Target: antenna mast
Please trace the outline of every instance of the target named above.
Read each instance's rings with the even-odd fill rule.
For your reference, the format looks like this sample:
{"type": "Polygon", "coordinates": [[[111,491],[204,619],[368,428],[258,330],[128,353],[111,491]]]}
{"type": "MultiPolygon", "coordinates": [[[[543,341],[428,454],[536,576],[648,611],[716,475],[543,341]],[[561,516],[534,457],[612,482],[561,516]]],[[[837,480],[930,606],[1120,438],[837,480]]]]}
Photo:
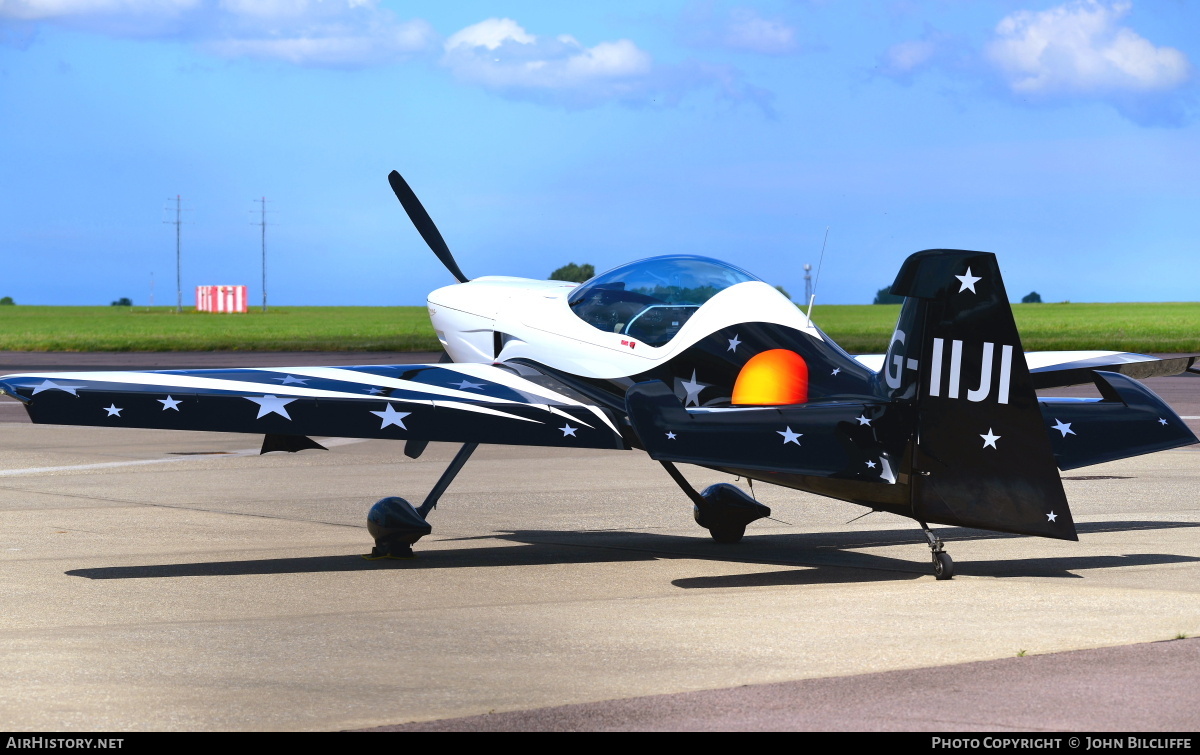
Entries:
{"type": "MultiPolygon", "coordinates": [[[[820,271],[823,264],[823,258],[830,228],[827,226],[824,237],[818,266],[816,279],[809,294],[809,303],[807,315],[808,323],[811,327],[811,314],[815,300],[816,286],[819,282],[820,271]]],[[[810,266],[806,265],[806,271],[810,266]]],[[[807,274],[806,276],[806,284],[807,282],[807,274]]]]}

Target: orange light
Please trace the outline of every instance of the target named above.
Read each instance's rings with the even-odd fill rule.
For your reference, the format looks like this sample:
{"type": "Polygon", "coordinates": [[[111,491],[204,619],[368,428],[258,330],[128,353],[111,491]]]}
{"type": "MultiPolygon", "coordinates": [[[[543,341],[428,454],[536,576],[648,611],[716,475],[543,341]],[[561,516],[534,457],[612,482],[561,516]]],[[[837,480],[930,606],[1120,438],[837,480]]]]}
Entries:
{"type": "Polygon", "coordinates": [[[732,405],[785,405],[805,403],[808,397],[808,368],[804,359],[797,353],[784,349],[775,349],[759,353],[753,357],[743,366],[736,380],[732,396],[732,405]]]}

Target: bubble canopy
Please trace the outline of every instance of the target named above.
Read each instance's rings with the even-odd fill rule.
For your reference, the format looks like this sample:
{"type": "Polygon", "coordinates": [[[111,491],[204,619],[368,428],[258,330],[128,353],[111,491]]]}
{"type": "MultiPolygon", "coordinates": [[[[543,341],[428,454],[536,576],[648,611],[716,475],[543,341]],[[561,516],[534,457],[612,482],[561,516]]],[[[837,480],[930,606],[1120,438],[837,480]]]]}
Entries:
{"type": "Polygon", "coordinates": [[[667,343],[699,307],[719,292],[736,284],[759,279],[743,270],[722,261],[693,255],[667,255],[632,262],[599,275],[575,289],[567,299],[573,312],[590,325],[604,331],[628,335],[650,345],[657,346],[667,343]]]}

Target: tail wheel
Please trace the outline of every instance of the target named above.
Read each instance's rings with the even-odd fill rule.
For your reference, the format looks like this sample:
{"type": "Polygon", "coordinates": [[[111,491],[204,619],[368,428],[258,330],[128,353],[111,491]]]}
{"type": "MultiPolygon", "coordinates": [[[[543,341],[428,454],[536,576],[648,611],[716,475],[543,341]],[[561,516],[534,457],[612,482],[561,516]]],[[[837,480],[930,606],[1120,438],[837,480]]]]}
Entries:
{"type": "Polygon", "coordinates": [[[937,552],[933,554],[933,563],[935,576],[937,580],[947,580],[952,579],[954,572],[954,565],[951,556],[945,552],[937,552]]]}

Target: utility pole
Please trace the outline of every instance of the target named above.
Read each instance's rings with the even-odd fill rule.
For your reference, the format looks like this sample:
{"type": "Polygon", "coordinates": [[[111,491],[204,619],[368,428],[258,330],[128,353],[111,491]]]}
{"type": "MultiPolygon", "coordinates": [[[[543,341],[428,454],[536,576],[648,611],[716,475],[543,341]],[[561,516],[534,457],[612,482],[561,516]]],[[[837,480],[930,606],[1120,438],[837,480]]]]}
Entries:
{"type": "Polygon", "coordinates": [[[262,310],[265,314],[268,310],[267,297],[267,289],[266,238],[266,228],[268,224],[265,217],[267,201],[265,197],[253,201],[260,203],[260,221],[251,225],[261,225],[262,272],[262,298],[263,296],[262,310]]]}
{"type": "Polygon", "coordinates": [[[177,305],[176,312],[181,314],[182,310],[181,256],[181,227],[182,223],[181,216],[181,198],[179,194],[175,198],[175,221],[166,220],[162,221],[167,224],[174,224],[176,228],[177,295],[177,305]]]}

